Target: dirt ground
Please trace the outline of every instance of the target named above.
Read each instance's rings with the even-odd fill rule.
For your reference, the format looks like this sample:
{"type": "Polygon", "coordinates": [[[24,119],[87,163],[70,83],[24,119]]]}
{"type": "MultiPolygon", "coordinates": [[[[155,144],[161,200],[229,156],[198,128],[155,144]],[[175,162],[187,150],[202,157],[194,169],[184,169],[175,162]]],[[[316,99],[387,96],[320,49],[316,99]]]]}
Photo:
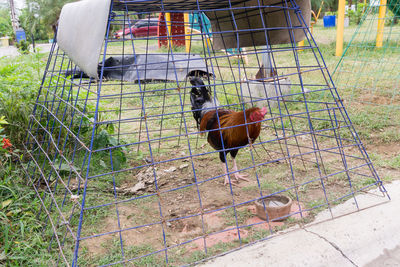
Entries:
{"type": "MultiPolygon", "coordinates": [[[[145,184],[136,195],[127,194],[121,197],[120,204],[109,206],[109,215],[97,225],[92,234],[111,233],[95,238],[90,238],[82,242],[83,248],[87,248],[89,257],[100,257],[109,253],[111,244],[120,238],[118,230],[122,230],[121,237],[125,250],[134,247],[151,247],[133,256],[140,257],[155,251],[161,251],[168,246],[169,256],[178,266],[197,253],[210,249],[212,253],[222,252],[219,248],[225,244],[229,248],[237,247],[252,241],[264,238],[273,233],[298,223],[302,224],[311,221],[316,213],[307,208],[318,206],[317,200],[323,200],[325,196],[319,183],[312,184],[303,192],[298,192],[303,202],[298,203],[293,195],[287,194],[294,200],[290,212],[291,216],[281,221],[265,221],[257,217],[254,201],[261,196],[254,172],[246,170],[250,181],[242,181],[231,189],[228,185],[224,185],[221,167],[215,155],[211,155],[206,158],[197,159],[193,161],[199,184],[194,183],[192,176],[192,162],[188,160],[175,161],[160,165],[156,170],[158,191],[154,183],[150,181],[154,170],[150,167],[135,173],[128,179],[122,182],[121,188],[135,188],[141,179],[145,184]],[[205,177],[221,175],[221,177],[209,180],[205,177]],[[132,200],[136,197],[146,195],[144,198],[132,200]],[[237,203],[245,203],[237,206],[237,203]]],[[[400,148],[400,144],[384,144],[382,145],[367,145],[367,151],[376,151],[386,159],[390,159],[397,155],[400,148]]],[[[339,195],[345,194],[348,190],[342,180],[332,179],[325,183],[327,192],[335,192],[339,195]]],[[[400,177],[400,172],[396,169],[376,166],[379,176],[400,177]]],[[[264,188],[261,192],[265,195],[275,192],[273,188],[264,188]]],[[[286,186],[290,185],[290,178],[282,182],[286,186]]],[[[279,168],[286,163],[278,163],[274,165],[279,168]]],[[[307,172],[302,172],[306,178],[307,172]]]]}

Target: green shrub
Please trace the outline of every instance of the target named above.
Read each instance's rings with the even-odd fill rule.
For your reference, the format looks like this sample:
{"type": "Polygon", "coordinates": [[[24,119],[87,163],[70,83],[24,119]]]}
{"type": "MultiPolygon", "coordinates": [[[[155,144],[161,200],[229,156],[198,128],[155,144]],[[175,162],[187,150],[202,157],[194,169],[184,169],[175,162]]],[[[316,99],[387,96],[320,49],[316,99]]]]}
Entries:
{"type": "Polygon", "coordinates": [[[354,11],[350,9],[348,10],[348,14],[350,22],[350,24],[356,24],[356,25],[360,24],[362,18],[367,7],[367,5],[362,3],[358,3],[356,9],[356,11],[354,11]]]}
{"type": "Polygon", "coordinates": [[[16,43],[16,46],[21,54],[29,54],[29,42],[25,40],[22,40],[18,43],[16,43]]]}
{"type": "Polygon", "coordinates": [[[385,22],[385,26],[391,26],[399,23],[399,16],[397,16],[390,10],[388,10],[386,15],[385,22]]]}
{"type": "Polygon", "coordinates": [[[36,54],[24,55],[10,59],[11,58],[4,58],[0,59],[0,116],[4,116],[4,118],[8,123],[4,128],[4,133],[11,138],[11,142],[17,146],[21,145],[25,137],[27,125],[29,121],[29,117],[31,113],[37,96],[41,81],[41,77],[46,60],[47,55],[35,53],[36,54]]]}
{"type": "Polygon", "coordinates": [[[0,11],[0,37],[7,36],[13,37],[13,30],[9,13],[8,9],[1,8],[0,11]]]}
{"type": "Polygon", "coordinates": [[[328,16],[337,15],[337,12],[330,11],[326,11],[328,12],[325,12],[324,16],[328,16]]]}

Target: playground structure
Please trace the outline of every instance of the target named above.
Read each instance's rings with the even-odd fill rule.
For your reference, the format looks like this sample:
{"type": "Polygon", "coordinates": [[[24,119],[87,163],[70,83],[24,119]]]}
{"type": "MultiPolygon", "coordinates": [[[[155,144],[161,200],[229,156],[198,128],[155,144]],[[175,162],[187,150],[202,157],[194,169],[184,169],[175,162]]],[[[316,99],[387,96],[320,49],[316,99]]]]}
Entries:
{"type": "MultiPolygon", "coordinates": [[[[212,48],[212,38],[210,21],[207,16],[202,13],[201,14],[195,13],[173,14],[174,17],[171,17],[171,13],[160,13],[159,19],[160,23],[159,30],[159,47],[178,47],[185,46],[185,50],[188,54],[191,49],[192,36],[202,36],[204,43],[204,47],[212,48]],[[164,21],[168,21],[172,23],[164,23],[164,21]],[[166,36],[170,36],[169,40],[166,36]]],[[[231,57],[233,57],[243,61],[245,65],[248,65],[248,58],[246,52],[246,48],[230,48],[224,51],[231,57]]]]}
{"type": "Polygon", "coordinates": [[[104,1],[87,0],[68,4],[63,9],[56,38],[51,50],[34,110],[31,116],[25,144],[27,158],[26,175],[42,204],[42,208],[37,215],[43,229],[43,237],[56,263],[67,266],[99,266],[127,265],[142,266],[187,265],[270,238],[278,231],[296,224],[304,225],[312,220],[315,213],[323,209],[328,210],[332,218],[344,215],[342,211],[334,211],[332,207],[348,199],[354,200],[353,212],[375,204],[363,202],[357,195],[372,188],[379,188],[386,201],[388,195],[347,113],[309,28],[310,14],[309,1],[206,1],[157,1],[104,1]],[[240,150],[237,159],[240,168],[225,159],[229,184],[225,185],[219,155],[232,151],[224,145],[218,150],[211,147],[204,135],[214,131],[221,133],[228,128],[248,131],[254,122],[245,116],[247,110],[260,105],[268,112],[260,123],[259,137],[245,145],[234,148],[240,150]],[[228,110],[243,115],[243,122],[226,127],[222,125],[220,116],[216,115],[218,128],[201,132],[196,126],[190,96],[193,87],[190,82],[193,76],[203,80],[215,104],[209,111],[228,110]],[[124,35],[117,39],[110,30],[114,26],[133,26],[129,18],[138,13],[144,15],[163,13],[165,35],[134,38],[124,35]],[[289,214],[270,219],[263,200],[267,197],[283,196],[293,201],[289,214]],[[211,32],[206,32],[202,25],[187,36],[187,16],[189,12],[206,15],[211,21],[211,32]],[[227,49],[244,49],[249,59],[247,64],[226,54],[227,49]],[[234,185],[235,173],[249,173],[248,182],[240,181],[239,186],[234,185]],[[175,48],[174,40],[180,44],[191,39],[188,53],[175,48]],[[263,205],[264,213],[266,220],[259,219],[254,208],[256,202],[263,205]],[[306,44],[298,48],[297,43],[304,39],[306,44]],[[173,25],[180,25],[173,36],[173,25]]]}

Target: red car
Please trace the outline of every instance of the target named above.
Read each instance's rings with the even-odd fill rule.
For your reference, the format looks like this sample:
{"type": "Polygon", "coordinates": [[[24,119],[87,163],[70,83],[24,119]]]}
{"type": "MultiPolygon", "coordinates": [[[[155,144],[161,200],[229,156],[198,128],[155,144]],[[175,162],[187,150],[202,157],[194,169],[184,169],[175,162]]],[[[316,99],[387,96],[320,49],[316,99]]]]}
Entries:
{"type": "Polygon", "coordinates": [[[114,33],[114,37],[118,39],[119,38],[123,36],[121,35],[128,35],[129,38],[131,33],[132,33],[133,37],[140,37],[157,36],[158,34],[158,18],[151,18],[149,19],[144,19],[138,20],[130,29],[129,27],[122,30],[122,29],[114,33]]]}

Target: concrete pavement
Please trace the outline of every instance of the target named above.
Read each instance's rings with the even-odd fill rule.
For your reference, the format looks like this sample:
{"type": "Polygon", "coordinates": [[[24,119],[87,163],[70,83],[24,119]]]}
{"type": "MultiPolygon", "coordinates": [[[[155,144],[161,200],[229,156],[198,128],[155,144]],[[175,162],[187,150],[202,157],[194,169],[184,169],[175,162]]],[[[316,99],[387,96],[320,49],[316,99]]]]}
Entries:
{"type": "Polygon", "coordinates": [[[339,266],[343,267],[347,266],[388,267],[400,266],[400,180],[384,186],[393,200],[389,201],[377,190],[373,190],[366,194],[357,196],[357,202],[361,210],[354,213],[355,201],[351,199],[333,208],[332,212],[336,218],[332,219],[329,211],[324,211],[317,216],[314,222],[304,228],[291,229],[270,239],[217,258],[204,264],[204,266],[308,266],[339,266]]]}
{"type": "MultiPolygon", "coordinates": [[[[20,55],[17,48],[14,46],[10,46],[6,47],[0,47],[0,57],[8,56],[13,57],[20,55]]],[[[36,47],[42,53],[49,52],[52,44],[37,44],[36,47]]],[[[30,48],[31,52],[32,50],[32,45],[30,48]]]]}

